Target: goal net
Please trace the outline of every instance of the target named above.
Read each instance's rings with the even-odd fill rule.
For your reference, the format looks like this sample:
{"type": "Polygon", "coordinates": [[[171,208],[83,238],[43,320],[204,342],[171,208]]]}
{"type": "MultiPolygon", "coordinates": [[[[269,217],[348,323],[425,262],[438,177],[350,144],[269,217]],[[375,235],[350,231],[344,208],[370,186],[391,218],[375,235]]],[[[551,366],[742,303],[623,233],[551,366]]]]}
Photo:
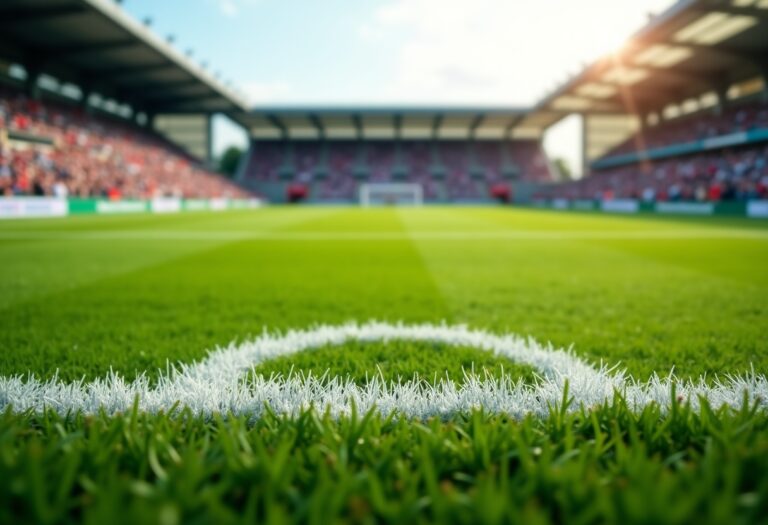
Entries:
{"type": "Polygon", "coordinates": [[[423,189],[420,184],[412,183],[366,183],[359,186],[359,197],[360,203],[363,207],[394,205],[419,206],[423,204],[423,189]]]}

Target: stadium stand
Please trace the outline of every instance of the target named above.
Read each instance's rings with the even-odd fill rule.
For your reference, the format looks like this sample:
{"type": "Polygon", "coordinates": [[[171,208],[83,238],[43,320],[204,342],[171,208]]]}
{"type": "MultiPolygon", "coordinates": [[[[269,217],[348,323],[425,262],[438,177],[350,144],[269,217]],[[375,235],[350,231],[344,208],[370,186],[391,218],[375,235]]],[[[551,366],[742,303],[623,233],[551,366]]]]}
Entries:
{"type": "Polygon", "coordinates": [[[740,205],[721,209],[748,209],[751,201],[768,199],[768,42],[768,11],[761,1],[680,0],[666,11],[654,17],[619,50],[598,60],[542,100],[533,111],[561,110],[580,115],[583,128],[583,177],[575,181],[544,185],[533,193],[533,199],[568,209],[570,201],[609,201],[618,199],[649,203],[660,202],[710,203],[733,202],[740,205]]]}
{"type": "Polygon", "coordinates": [[[642,130],[608,153],[606,157],[635,152],[640,152],[724,136],[761,129],[768,129],[768,103],[761,100],[737,103],[730,107],[724,109],[718,106],[690,115],[659,123],[654,126],[642,130]]]}
{"type": "Polygon", "coordinates": [[[0,193],[7,196],[20,195],[125,198],[151,198],[165,196],[190,198],[213,197],[246,197],[248,192],[200,166],[198,162],[167,140],[151,131],[114,117],[90,115],[83,108],[56,102],[30,99],[18,90],[3,88],[0,92],[0,133],[6,138],[0,141],[0,193]]]}
{"type": "Polygon", "coordinates": [[[632,198],[650,200],[749,200],[765,198],[768,127],[768,8],[755,0],[680,0],[631,37],[622,49],[597,60],[529,108],[450,107],[252,108],[235,89],[143,24],[129,16],[117,1],[106,0],[6,0],[0,3],[0,18],[15,21],[0,32],[0,84],[14,85],[0,92],[4,141],[0,147],[0,192],[6,195],[58,195],[146,198],[162,194],[189,197],[245,196],[243,188],[277,202],[355,202],[361,183],[419,183],[427,202],[530,202],[530,198],[632,198]],[[557,184],[541,143],[546,131],[569,115],[579,115],[583,123],[583,180],[557,184]],[[215,114],[225,115],[249,134],[250,148],[237,173],[237,186],[205,169],[213,162],[211,123],[215,114]],[[43,76],[80,88],[80,98],[65,104],[60,98],[40,97],[43,76]],[[131,109],[123,118],[108,115],[88,102],[91,95],[131,109]],[[24,76],[10,77],[13,68],[24,68],[24,76]]]}
{"type": "Polygon", "coordinates": [[[590,175],[582,180],[554,186],[540,193],[536,197],[575,200],[639,199],[646,202],[667,201],[688,201],[705,202],[761,200],[768,197],[768,102],[761,98],[736,101],[724,108],[719,106],[658,123],[642,129],[594,163],[590,175]],[[731,148],[731,142],[749,133],[766,137],[751,144],[731,148]],[[599,166],[613,164],[617,166],[604,168],[599,166]]]}
{"type": "Polygon", "coordinates": [[[587,200],[639,199],[646,202],[667,201],[686,201],[709,202],[768,199],[768,143],[757,146],[720,150],[711,153],[679,157],[653,162],[644,162],[607,170],[596,171],[584,179],[549,187],[538,194],[538,198],[554,199],[587,200]]]}
{"type": "Polygon", "coordinates": [[[667,201],[705,202],[742,201],[768,199],[768,101],[759,98],[735,101],[727,107],[719,106],[676,118],[642,129],[594,163],[589,176],[581,180],[550,187],[537,194],[538,198],[581,200],[639,199],[646,202],[667,201]],[[746,141],[750,134],[759,138],[753,141],[746,141]],[[744,144],[737,147],[730,146],[734,142],[744,144]]]}
{"type": "MultiPolygon", "coordinates": [[[[195,199],[239,199],[253,196],[252,192],[213,172],[212,119],[218,112],[235,121],[248,110],[242,97],[221,80],[172,46],[172,39],[159,38],[148,26],[130,17],[117,2],[106,0],[7,0],[0,3],[0,18],[3,22],[0,34],[0,196],[47,196],[95,199],[152,199],[164,197],[195,199]]],[[[15,209],[9,200],[5,209],[15,209]]]]}
{"type": "Polygon", "coordinates": [[[391,141],[384,140],[354,141],[259,141],[252,144],[250,157],[245,172],[244,182],[259,189],[273,183],[284,186],[295,195],[297,185],[307,185],[306,194],[319,201],[351,202],[356,200],[359,184],[363,182],[385,183],[390,182],[418,183],[423,187],[425,200],[444,202],[481,201],[499,197],[499,186],[508,185],[513,181],[542,182],[552,180],[548,162],[539,141],[532,140],[471,142],[464,140],[429,141],[425,140],[391,141]]]}

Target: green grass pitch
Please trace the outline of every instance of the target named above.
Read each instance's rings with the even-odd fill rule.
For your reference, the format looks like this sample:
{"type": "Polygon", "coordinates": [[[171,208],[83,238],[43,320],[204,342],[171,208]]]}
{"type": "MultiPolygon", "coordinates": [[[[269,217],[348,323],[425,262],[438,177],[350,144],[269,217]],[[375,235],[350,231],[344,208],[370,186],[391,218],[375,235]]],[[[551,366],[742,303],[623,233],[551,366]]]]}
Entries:
{"type": "MultiPolygon", "coordinates": [[[[620,366],[640,382],[672,371],[682,379],[768,372],[768,224],[744,219],[629,217],[492,208],[357,209],[276,207],[242,212],[96,217],[0,222],[0,377],[33,374],[41,379],[92,380],[113,371],[131,379],[142,373],[155,380],[168,363],[202,360],[210,349],[273,331],[368,320],[463,324],[497,333],[515,333],[572,349],[589,362],[620,366]]],[[[768,413],[752,404],[737,410],[675,406],[670,412],[651,406],[635,411],[620,399],[599,408],[570,411],[554,406],[548,417],[511,418],[476,411],[444,420],[415,421],[369,412],[334,419],[320,410],[289,417],[273,413],[255,421],[221,414],[209,419],[175,406],[161,414],[96,415],[17,412],[10,407],[0,414],[0,522],[88,523],[415,523],[761,523],[768,514],[768,413]]],[[[376,374],[386,380],[451,378],[459,383],[472,370],[493,376],[506,373],[535,383],[536,371],[473,348],[395,342],[330,346],[260,364],[252,374],[342,376],[363,384],[376,374]]]]}

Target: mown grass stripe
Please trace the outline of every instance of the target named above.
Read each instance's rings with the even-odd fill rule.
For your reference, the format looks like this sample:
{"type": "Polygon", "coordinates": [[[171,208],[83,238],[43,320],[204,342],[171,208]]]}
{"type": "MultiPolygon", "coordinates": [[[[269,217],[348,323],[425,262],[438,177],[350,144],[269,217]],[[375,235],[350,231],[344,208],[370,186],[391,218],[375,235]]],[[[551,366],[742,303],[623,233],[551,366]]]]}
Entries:
{"type": "Polygon", "coordinates": [[[389,231],[319,231],[315,232],[216,230],[127,230],[113,231],[91,230],[65,231],[0,231],[0,239],[11,240],[189,240],[221,241],[258,240],[281,241],[362,241],[419,240],[458,241],[515,240],[546,241],[571,240],[657,240],[738,239],[768,240],[768,231],[744,229],[712,228],[697,229],[604,231],[598,230],[542,230],[538,231],[522,230],[476,231],[411,231],[407,232],[389,231]]]}

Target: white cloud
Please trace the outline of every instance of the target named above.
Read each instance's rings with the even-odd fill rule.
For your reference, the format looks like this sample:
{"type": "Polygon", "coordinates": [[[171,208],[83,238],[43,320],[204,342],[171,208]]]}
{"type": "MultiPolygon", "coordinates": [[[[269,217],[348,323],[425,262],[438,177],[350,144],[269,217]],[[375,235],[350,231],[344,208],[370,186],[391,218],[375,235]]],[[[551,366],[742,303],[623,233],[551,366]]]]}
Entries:
{"type": "MultiPolygon", "coordinates": [[[[532,105],[596,58],[618,49],[634,31],[646,23],[648,12],[660,12],[669,6],[674,0],[635,0],[631,2],[612,0],[435,0],[388,0],[365,24],[365,34],[384,35],[398,42],[397,60],[389,84],[375,93],[375,101],[436,105],[443,104],[532,105]]],[[[566,158],[577,171],[581,172],[580,127],[578,122],[568,121],[557,127],[547,138],[547,150],[553,156],[566,158]]]]}
{"type": "Polygon", "coordinates": [[[671,0],[638,0],[631,3],[612,0],[535,0],[391,0],[376,11],[371,22],[366,21],[364,35],[396,32],[401,43],[392,83],[383,94],[387,99],[438,103],[484,102],[491,104],[531,104],[565,80],[567,72],[576,73],[582,64],[616,48],[638,27],[645,22],[645,13],[651,9],[659,10],[669,4],[671,0]]]}
{"type": "Polygon", "coordinates": [[[362,40],[371,42],[380,40],[384,37],[384,33],[379,26],[374,24],[368,23],[364,23],[357,28],[357,34],[362,40]]]}
{"type": "Polygon", "coordinates": [[[234,17],[240,14],[242,8],[253,6],[259,3],[261,0],[214,0],[220,12],[227,17],[234,17]]]}
{"type": "Polygon", "coordinates": [[[291,96],[294,92],[293,88],[289,83],[282,81],[271,81],[267,82],[253,81],[242,83],[241,88],[250,104],[265,104],[274,103],[285,100],[291,96]]]}
{"type": "Polygon", "coordinates": [[[237,3],[233,0],[218,0],[217,3],[219,8],[222,13],[226,16],[232,17],[238,14],[239,11],[237,3]]]}

